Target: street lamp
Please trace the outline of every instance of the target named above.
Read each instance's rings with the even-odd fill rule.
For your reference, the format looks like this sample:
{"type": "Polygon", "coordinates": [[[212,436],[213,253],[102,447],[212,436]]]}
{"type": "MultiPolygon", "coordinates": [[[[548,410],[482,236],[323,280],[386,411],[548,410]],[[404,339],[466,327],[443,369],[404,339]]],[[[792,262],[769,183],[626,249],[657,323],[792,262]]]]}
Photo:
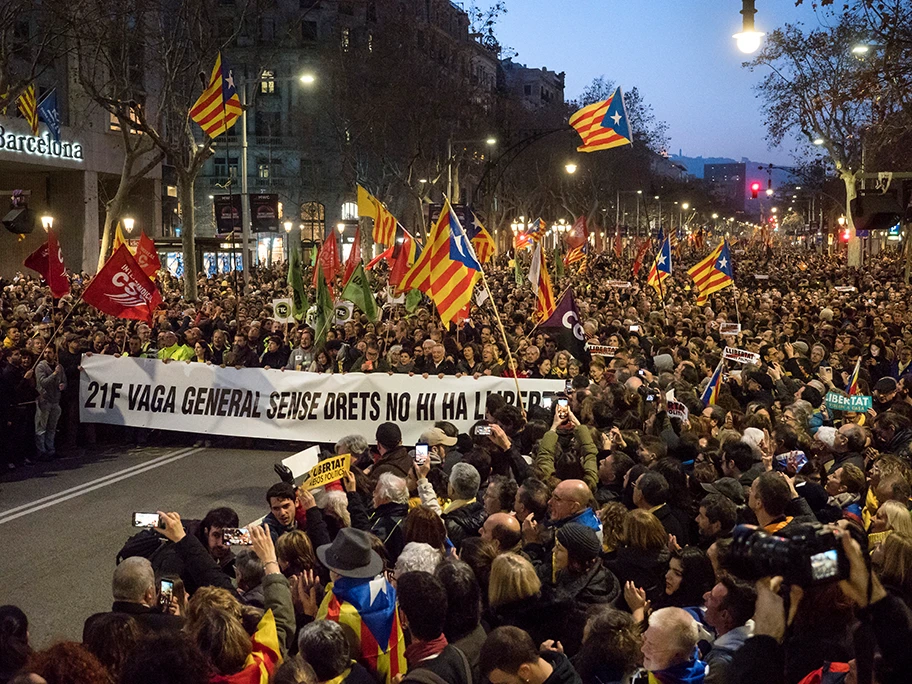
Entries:
{"type": "Polygon", "coordinates": [[[756,13],[755,4],[755,0],[743,0],[742,10],[740,12],[742,15],[742,31],[733,35],[736,40],[737,48],[745,53],[749,54],[754,52],[760,47],[761,39],[764,33],[755,31],[754,16],[756,13]]]}
{"type": "Polygon", "coordinates": [[[570,162],[566,164],[565,165],[565,169],[567,173],[572,175],[573,174],[577,171],[578,167],[576,163],[570,162]]]}
{"type": "Polygon", "coordinates": [[[774,192],[775,191],[771,188],[769,188],[765,191],[767,196],[769,197],[773,196],[774,192]]]}
{"type": "Polygon", "coordinates": [[[126,217],[122,219],[122,221],[125,229],[128,235],[132,233],[135,224],[135,220],[131,217],[126,217]]]}
{"type": "Polygon", "coordinates": [[[47,232],[52,228],[54,220],[52,216],[48,215],[41,216],[41,221],[43,229],[47,232]]]}
{"type": "Polygon", "coordinates": [[[452,166],[453,158],[453,144],[466,144],[483,142],[489,146],[493,146],[497,144],[497,139],[491,135],[484,139],[462,140],[455,140],[448,138],[447,159],[448,182],[447,185],[447,198],[452,202],[454,201],[452,184],[453,178],[452,166]]]}
{"type": "Polygon", "coordinates": [[[299,78],[300,82],[306,85],[310,85],[314,84],[316,79],[314,75],[310,73],[303,73],[299,78]]]}
{"type": "Polygon", "coordinates": [[[870,46],[865,44],[856,44],[851,49],[852,53],[859,56],[867,54],[870,50],[870,46]]]}
{"type": "Polygon", "coordinates": [[[824,141],[822,137],[817,137],[812,141],[814,145],[819,146],[824,145],[824,141]]]}
{"type": "Polygon", "coordinates": [[[287,234],[290,233],[293,227],[293,222],[289,220],[286,220],[283,224],[284,229],[287,234]]]}
{"type": "Polygon", "coordinates": [[[340,235],[344,232],[345,227],[345,223],[341,222],[337,224],[337,229],[340,235]]]}
{"type": "Polygon", "coordinates": [[[685,202],[683,204],[682,202],[681,208],[686,211],[687,210],[688,210],[690,206],[689,203],[685,202]]]}

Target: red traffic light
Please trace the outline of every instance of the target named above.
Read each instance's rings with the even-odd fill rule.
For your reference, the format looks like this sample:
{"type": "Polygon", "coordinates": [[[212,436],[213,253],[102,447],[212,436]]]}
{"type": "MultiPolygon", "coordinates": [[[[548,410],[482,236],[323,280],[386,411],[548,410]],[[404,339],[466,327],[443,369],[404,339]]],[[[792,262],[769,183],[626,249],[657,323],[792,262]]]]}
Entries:
{"type": "Polygon", "coordinates": [[[750,187],[751,191],[751,198],[757,200],[761,186],[759,182],[753,182],[750,187]]]}
{"type": "Polygon", "coordinates": [[[843,232],[841,236],[841,237],[844,242],[848,242],[850,239],[850,231],[847,227],[843,232]]]}

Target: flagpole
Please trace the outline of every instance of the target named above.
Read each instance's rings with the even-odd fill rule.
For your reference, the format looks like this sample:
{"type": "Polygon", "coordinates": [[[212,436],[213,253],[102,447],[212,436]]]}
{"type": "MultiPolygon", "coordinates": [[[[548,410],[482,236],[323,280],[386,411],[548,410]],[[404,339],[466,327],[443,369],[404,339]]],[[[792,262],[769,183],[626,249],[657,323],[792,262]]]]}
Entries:
{"type": "MultiPolygon", "coordinates": [[[[66,322],[75,310],[79,303],[83,301],[83,295],[81,292],[79,298],[73,304],[70,310],[61,322],[60,325],[56,328],[46,344],[46,347],[51,345],[66,322]]],[[[31,369],[33,372],[40,362],[43,356],[43,353],[39,355],[31,369]]],[[[83,294],[84,292],[86,288],[83,288],[83,294]]]]}
{"type": "Polygon", "coordinates": [[[525,419],[527,415],[522,399],[517,373],[519,369],[514,365],[513,357],[501,318],[496,303],[490,290],[483,268],[480,272],[483,285],[493,308],[496,320],[504,342],[508,358],[508,363],[513,372],[513,377],[516,387],[518,405],[525,419]]]}
{"type": "Polygon", "coordinates": [[[736,315],[739,326],[739,328],[741,324],[738,303],[738,299],[737,288],[734,282],[734,279],[732,279],[733,296],[736,315]]]}
{"type": "MultiPolygon", "coordinates": [[[[556,302],[560,302],[566,294],[566,293],[572,289],[572,285],[568,285],[555,300],[556,302]]],[[[535,324],[528,334],[525,335],[526,339],[529,339],[535,331],[545,319],[542,320],[535,323],[535,324]]]]}

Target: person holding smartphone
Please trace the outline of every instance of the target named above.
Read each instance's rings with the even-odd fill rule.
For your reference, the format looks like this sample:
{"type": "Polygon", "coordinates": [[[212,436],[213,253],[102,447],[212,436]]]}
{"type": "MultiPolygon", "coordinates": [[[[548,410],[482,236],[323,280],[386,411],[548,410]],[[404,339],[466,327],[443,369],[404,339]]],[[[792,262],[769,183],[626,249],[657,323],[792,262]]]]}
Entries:
{"type": "Polygon", "coordinates": [[[598,484],[597,449],[588,426],[582,425],[572,411],[566,398],[560,398],[557,402],[550,430],[542,437],[537,454],[534,459],[534,467],[541,475],[541,479],[547,482],[552,478],[560,480],[583,480],[590,489],[594,490],[598,484]]]}

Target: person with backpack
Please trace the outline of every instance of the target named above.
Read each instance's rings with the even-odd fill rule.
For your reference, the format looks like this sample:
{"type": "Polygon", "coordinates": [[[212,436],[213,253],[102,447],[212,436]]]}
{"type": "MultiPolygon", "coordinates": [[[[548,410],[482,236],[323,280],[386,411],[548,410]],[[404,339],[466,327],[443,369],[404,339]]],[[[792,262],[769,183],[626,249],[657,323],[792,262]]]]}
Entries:
{"type": "Polygon", "coordinates": [[[591,429],[581,423],[568,406],[557,405],[550,430],[542,437],[533,465],[537,477],[553,486],[563,480],[582,480],[591,490],[595,490],[599,482],[597,456],[598,450],[593,440],[591,429]]]}

